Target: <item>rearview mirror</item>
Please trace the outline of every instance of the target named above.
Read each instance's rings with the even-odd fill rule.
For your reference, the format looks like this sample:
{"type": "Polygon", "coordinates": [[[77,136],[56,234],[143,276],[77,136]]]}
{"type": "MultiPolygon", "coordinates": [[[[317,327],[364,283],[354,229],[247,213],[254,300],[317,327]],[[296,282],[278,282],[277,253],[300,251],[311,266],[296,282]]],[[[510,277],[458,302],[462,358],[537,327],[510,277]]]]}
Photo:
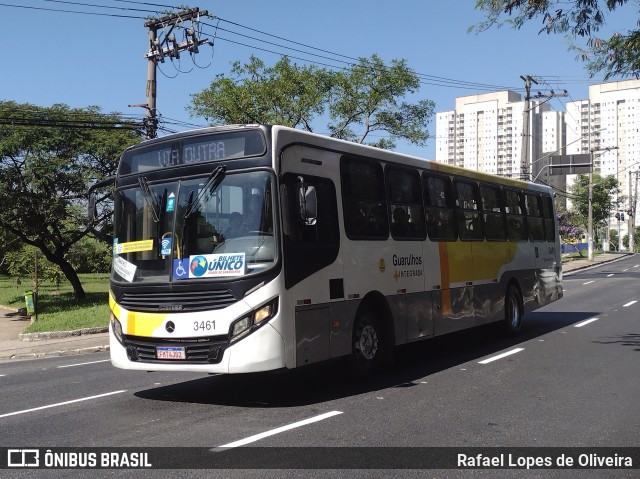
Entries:
{"type": "Polygon", "coordinates": [[[299,216],[302,222],[307,226],[315,225],[317,220],[317,196],[315,187],[311,185],[306,185],[304,182],[304,178],[299,176],[297,185],[298,196],[299,216]]]}

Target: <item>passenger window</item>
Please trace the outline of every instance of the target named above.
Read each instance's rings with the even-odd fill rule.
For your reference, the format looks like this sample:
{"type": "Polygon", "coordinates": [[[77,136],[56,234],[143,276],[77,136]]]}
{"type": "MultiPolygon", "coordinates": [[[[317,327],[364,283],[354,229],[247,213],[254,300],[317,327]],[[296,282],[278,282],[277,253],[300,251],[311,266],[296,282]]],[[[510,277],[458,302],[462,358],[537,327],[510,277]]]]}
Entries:
{"type": "Polygon", "coordinates": [[[552,197],[545,195],[542,197],[543,211],[545,226],[546,240],[549,242],[555,242],[556,238],[555,225],[555,219],[553,215],[552,197]]]}
{"type": "Polygon", "coordinates": [[[457,241],[457,231],[455,219],[454,206],[451,181],[448,177],[429,175],[425,175],[423,179],[423,186],[426,209],[427,232],[430,239],[442,241],[457,241]]]}
{"type": "Polygon", "coordinates": [[[524,212],[524,198],[522,194],[513,190],[506,190],[506,197],[507,228],[509,240],[521,242],[528,240],[528,237],[524,212]]]}
{"type": "Polygon", "coordinates": [[[382,167],[378,162],[356,159],[344,158],[341,164],[343,206],[345,232],[350,239],[371,240],[378,240],[387,239],[389,234],[389,224],[385,196],[383,172],[382,167]]]}
{"type": "Polygon", "coordinates": [[[542,210],[540,202],[540,195],[529,193],[525,195],[527,210],[527,220],[529,232],[529,239],[532,241],[545,241],[544,222],[542,215],[542,210]]]}
{"type": "Polygon", "coordinates": [[[504,211],[504,203],[501,188],[485,185],[481,185],[480,189],[482,201],[483,212],[483,216],[485,227],[485,238],[489,241],[506,241],[507,237],[506,230],[506,225],[504,211]]]}
{"type": "Polygon", "coordinates": [[[420,184],[420,177],[418,171],[394,167],[387,167],[385,172],[387,188],[387,201],[389,208],[389,215],[391,223],[391,233],[394,239],[424,239],[426,235],[424,220],[424,214],[420,184]]]}
{"type": "Polygon", "coordinates": [[[461,240],[471,241],[483,239],[482,224],[479,208],[479,199],[477,184],[460,181],[455,181],[456,197],[456,212],[459,236],[461,240]]]}

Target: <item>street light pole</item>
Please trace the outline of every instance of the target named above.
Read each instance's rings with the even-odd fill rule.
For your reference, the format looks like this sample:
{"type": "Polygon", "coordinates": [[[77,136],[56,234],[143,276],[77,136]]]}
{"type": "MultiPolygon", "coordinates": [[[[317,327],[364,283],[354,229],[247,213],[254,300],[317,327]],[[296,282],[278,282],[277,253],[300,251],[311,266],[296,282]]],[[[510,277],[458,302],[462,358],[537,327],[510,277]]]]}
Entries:
{"type": "MultiPolygon", "coordinates": [[[[588,260],[593,262],[593,195],[593,172],[589,173],[588,198],[588,229],[587,233],[588,253],[588,260]]],[[[591,163],[593,166],[593,150],[591,150],[591,163]]]]}

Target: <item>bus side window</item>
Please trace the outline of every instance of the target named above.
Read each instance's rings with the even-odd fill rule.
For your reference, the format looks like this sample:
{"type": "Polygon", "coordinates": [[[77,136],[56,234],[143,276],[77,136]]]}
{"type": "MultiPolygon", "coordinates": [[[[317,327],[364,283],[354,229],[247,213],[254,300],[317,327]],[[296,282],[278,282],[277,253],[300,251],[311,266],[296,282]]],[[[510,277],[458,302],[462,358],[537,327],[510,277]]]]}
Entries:
{"type": "Polygon", "coordinates": [[[554,217],[553,216],[553,209],[552,200],[551,196],[547,195],[543,195],[542,200],[546,239],[549,242],[555,242],[556,237],[554,217]]]}
{"type": "Polygon", "coordinates": [[[479,197],[477,184],[464,181],[455,181],[457,208],[456,212],[460,239],[469,241],[476,240],[482,240],[483,237],[481,217],[479,209],[479,197]]]}
{"type": "Polygon", "coordinates": [[[359,240],[387,239],[389,235],[389,225],[384,186],[384,180],[382,166],[377,162],[351,158],[343,158],[341,164],[342,192],[345,232],[350,239],[359,240]]]}
{"type": "Polygon", "coordinates": [[[545,241],[544,223],[541,205],[541,199],[539,195],[531,193],[527,193],[525,196],[527,209],[527,220],[529,232],[529,239],[532,241],[545,241]]]}
{"type": "Polygon", "coordinates": [[[385,170],[387,190],[387,200],[389,207],[389,216],[391,220],[391,233],[394,239],[424,239],[426,235],[422,202],[422,194],[420,186],[420,177],[418,171],[406,168],[388,167],[385,170]]]}
{"type": "Polygon", "coordinates": [[[455,219],[452,189],[450,178],[443,176],[437,176],[426,173],[423,177],[423,185],[426,219],[429,238],[432,240],[445,241],[456,241],[458,236],[455,219]]]}
{"type": "Polygon", "coordinates": [[[506,190],[506,203],[507,225],[509,240],[519,242],[523,242],[528,240],[525,217],[524,200],[522,193],[512,190],[506,190]]]}
{"type": "Polygon", "coordinates": [[[485,238],[489,241],[506,241],[507,236],[506,232],[505,214],[504,203],[501,188],[487,185],[481,185],[480,190],[482,201],[483,216],[485,225],[485,238]]]}

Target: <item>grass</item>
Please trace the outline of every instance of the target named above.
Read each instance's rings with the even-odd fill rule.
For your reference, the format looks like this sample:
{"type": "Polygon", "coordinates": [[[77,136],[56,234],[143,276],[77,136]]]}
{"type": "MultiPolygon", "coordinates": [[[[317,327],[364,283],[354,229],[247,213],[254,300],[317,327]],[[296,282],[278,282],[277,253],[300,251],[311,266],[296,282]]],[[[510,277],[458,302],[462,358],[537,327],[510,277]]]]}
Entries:
{"type": "MultiPolygon", "coordinates": [[[[75,300],[71,286],[68,282],[61,283],[59,292],[51,283],[41,283],[39,288],[38,307],[38,319],[26,328],[25,332],[63,331],[107,326],[109,314],[108,301],[109,274],[80,274],[80,279],[87,297],[86,301],[78,304],[75,300]]],[[[15,277],[0,276],[0,304],[19,309],[25,307],[24,292],[33,287],[31,280],[22,280],[22,284],[18,284],[15,277]]]]}

